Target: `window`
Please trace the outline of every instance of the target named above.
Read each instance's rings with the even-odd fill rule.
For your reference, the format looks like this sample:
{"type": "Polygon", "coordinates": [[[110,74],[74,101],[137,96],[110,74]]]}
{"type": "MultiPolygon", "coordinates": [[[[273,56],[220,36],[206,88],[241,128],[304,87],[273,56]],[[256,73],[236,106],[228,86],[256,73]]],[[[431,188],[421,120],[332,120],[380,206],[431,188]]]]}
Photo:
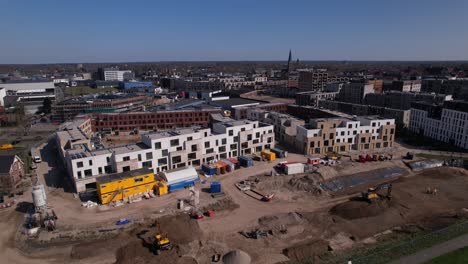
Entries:
{"type": "Polygon", "coordinates": [[[260,136],[260,132],[257,132],[256,134],[256,138],[259,138],[260,136]]]}
{"type": "Polygon", "coordinates": [[[214,149],[212,148],[208,148],[207,150],[206,148],[206,153],[209,154],[214,152],[214,149]]]}
{"type": "Polygon", "coordinates": [[[197,145],[196,144],[191,146],[191,150],[192,152],[197,151],[197,145]]]}
{"type": "Polygon", "coordinates": [[[153,153],[152,152],[148,152],[147,154],[146,152],[146,158],[147,160],[151,160],[153,157],[153,153]]]}
{"type": "Polygon", "coordinates": [[[179,140],[177,139],[172,139],[174,140],[170,140],[170,146],[172,147],[180,145],[179,144],[179,140]]]}
{"type": "Polygon", "coordinates": [[[238,136],[235,136],[233,139],[234,142],[238,142],[239,140],[238,136]]]}
{"type": "Polygon", "coordinates": [[[226,151],[226,147],[224,146],[220,146],[219,148],[219,152],[225,152],[226,151]]]}
{"type": "Polygon", "coordinates": [[[229,136],[233,136],[233,130],[228,130],[228,134],[229,136]]]}
{"type": "Polygon", "coordinates": [[[394,130],[393,127],[390,131],[390,134],[394,134],[394,130]]]}
{"type": "Polygon", "coordinates": [[[141,155],[142,154],[138,154],[138,161],[141,161],[142,160],[141,155]]]}
{"type": "Polygon", "coordinates": [[[210,142],[208,141],[206,142],[205,142],[204,146],[205,144],[205,148],[209,148],[210,146],[210,142]]]}
{"type": "Polygon", "coordinates": [[[166,149],[162,150],[162,156],[168,156],[168,151],[169,150],[166,149]]]}
{"type": "Polygon", "coordinates": [[[237,149],[237,144],[230,144],[230,148],[234,150],[235,149],[237,149]]]}
{"type": "Polygon", "coordinates": [[[194,137],[187,137],[187,141],[191,141],[193,138],[194,137]]]}
{"type": "Polygon", "coordinates": [[[92,166],[93,164],[92,160],[89,160],[89,166],[92,166]]]}
{"type": "Polygon", "coordinates": [[[122,167],[123,172],[131,171],[130,170],[130,166],[126,166],[122,167]]]}
{"type": "Polygon", "coordinates": [[[78,178],[81,178],[82,176],[82,175],[81,171],[78,171],[77,174],[78,178]]]}
{"type": "Polygon", "coordinates": [[[84,171],[84,175],[87,176],[92,176],[92,170],[90,169],[88,169],[84,171]]]}
{"type": "Polygon", "coordinates": [[[365,143],[366,142],[365,138],[361,138],[361,143],[365,143]]]}
{"type": "Polygon", "coordinates": [[[191,160],[196,159],[196,154],[194,151],[193,153],[189,153],[188,155],[188,159],[191,160]]]}
{"type": "Polygon", "coordinates": [[[136,183],[143,182],[143,178],[134,178],[134,182],[136,183]]]}
{"type": "Polygon", "coordinates": [[[352,138],[348,138],[348,143],[352,143],[352,138]]]}
{"type": "Polygon", "coordinates": [[[152,162],[150,161],[146,161],[142,163],[142,166],[146,168],[152,168],[152,162]]]}
{"type": "Polygon", "coordinates": [[[77,162],[77,168],[82,168],[83,166],[83,162],[77,162]]]}
{"type": "Polygon", "coordinates": [[[324,146],[329,146],[329,141],[327,140],[324,141],[324,146]]]}
{"type": "Polygon", "coordinates": [[[108,163],[110,162],[110,157],[106,157],[107,164],[108,163]]]}
{"type": "Polygon", "coordinates": [[[181,156],[174,156],[176,157],[172,157],[172,163],[180,163],[181,161],[181,156]]]}
{"type": "Polygon", "coordinates": [[[156,150],[161,149],[161,142],[155,142],[154,145],[154,149],[156,150]]]}
{"type": "Polygon", "coordinates": [[[102,167],[99,167],[98,170],[98,174],[102,174],[103,172],[102,167]]]}
{"type": "Polygon", "coordinates": [[[247,139],[248,141],[252,140],[252,135],[247,135],[247,139]]]}
{"type": "Polygon", "coordinates": [[[162,165],[166,165],[167,163],[167,158],[161,158],[159,159],[158,160],[158,166],[162,165]]]}
{"type": "Polygon", "coordinates": [[[125,156],[124,158],[123,156],[123,161],[129,161],[130,160],[130,156],[125,156]]]}
{"type": "Polygon", "coordinates": [[[241,128],[242,133],[244,130],[245,132],[245,128],[241,128]]]}
{"type": "Polygon", "coordinates": [[[222,145],[226,145],[227,143],[226,137],[225,139],[224,137],[221,141],[222,145]]]}

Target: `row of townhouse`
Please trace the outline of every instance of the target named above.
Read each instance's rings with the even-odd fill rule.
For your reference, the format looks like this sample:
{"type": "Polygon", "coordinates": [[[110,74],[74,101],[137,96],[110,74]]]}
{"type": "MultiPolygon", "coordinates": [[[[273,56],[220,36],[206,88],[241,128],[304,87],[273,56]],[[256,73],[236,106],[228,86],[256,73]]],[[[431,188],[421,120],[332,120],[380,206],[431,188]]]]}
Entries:
{"type": "MultiPolygon", "coordinates": [[[[64,150],[64,159],[68,173],[74,182],[77,192],[82,192],[89,188],[94,188],[97,177],[111,173],[125,172],[141,168],[151,168],[156,173],[167,170],[188,166],[196,167],[212,160],[233,157],[250,154],[274,147],[275,141],[273,126],[256,121],[242,120],[231,120],[212,124],[212,128],[187,128],[168,131],[154,132],[142,135],[140,143],[97,150],[91,149],[89,144],[75,144],[72,148],[64,150]]],[[[58,143],[65,141],[57,139],[58,143]]]]}
{"type": "Polygon", "coordinates": [[[448,143],[461,148],[468,149],[468,102],[455,100],[457,101],[446,101],[442,104],[433,104],[425,102],[416,102],[412,104],[409,129],[413,132],[436,140],[448,143]]]}
{"type": "Polygon", "coordinates": [[[256,120],[275,125],[275,135],[278,142],[287,146],[292,146],[301,153],[307,155],[312,155],[316,154],[321,155],[330,152],[338,152],[361,151],[376,150],[393,147],[395,132],[395,119],[375,116],[368,116],[347,118],[345,117],[320,118],[311,119],[308,123],[289,115],[259,110],[253,110],[249,112],[249,119],[256,120]]]}

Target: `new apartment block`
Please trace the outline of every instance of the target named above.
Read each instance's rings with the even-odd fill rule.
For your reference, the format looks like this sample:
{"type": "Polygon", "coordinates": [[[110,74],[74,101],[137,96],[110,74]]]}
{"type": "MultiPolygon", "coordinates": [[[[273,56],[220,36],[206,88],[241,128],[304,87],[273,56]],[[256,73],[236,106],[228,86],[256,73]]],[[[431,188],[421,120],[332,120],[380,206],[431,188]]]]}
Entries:
{"type": "Polygon", "coordinates": [[[424,102],[416,102],[412,104],[410,120],[410,129],[411,131],[436,140],[449,143],[460,148],[468,149],[468,101],[447,101],[442,104],[435,104],[424,102]]]}
{"type": "Polygon", "coordinates": [[[364,151],[380,149],[389,147],[393,147],[395,132],[395,123],[394,119],[389,119],[372,116],[366,117],[358,117],[350,119],[346,118],[313,119],[308,125],[297,127],[296,144],[296,148],[306,155],[321,154],[334,151],[338,152],[357,151],[364,151]]]}
{"type": "Polygon", "coordinates": [[[363,83],[359,82],[360,83],[348,83],[344,85],[343,86],[340,91],[339,96],[340,101],[351,103],[362,104],[367,94],[374,93],[374,86],[375,85],[362,82],[363,83]]]}
{"type": "MultiPolygon", "coordinates": [[[[125,172],[141,168],[151,168],[155,173],[171,169],[187,166],[197,166],[215,159],[220,159],[250,154],[274,147],[275,143],[275,138],[272,125],[268,125],[257,121],[241,120],[230,120],[225,122],[213,123],[211,128],[189,128],[143,134],[140,143],[97,150],[91,148],[87,139],[89,135],[83,130],[88,126],[77,126],[71,129],[68,127],[77,124],[70,124],[66,129],[56,133],[56,141],[59,146],[59,150],[69,175],[75,184],[76,192],[82,192],[89,188],[94,188],[97,177],[111,173],[125,172]]],[[[82,121],[90,124],[89,120],[82,121]]]]}

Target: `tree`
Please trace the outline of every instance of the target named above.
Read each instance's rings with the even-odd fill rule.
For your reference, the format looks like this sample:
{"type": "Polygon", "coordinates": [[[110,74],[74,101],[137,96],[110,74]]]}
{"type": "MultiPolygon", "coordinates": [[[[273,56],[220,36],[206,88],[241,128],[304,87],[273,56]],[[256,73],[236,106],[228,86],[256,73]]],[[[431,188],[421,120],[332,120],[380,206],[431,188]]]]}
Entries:
{"type": "Polygon", "coordinates": [[[50,98],[46,97],[43,102],[43,104],[42,109],[45,114],[47,114],[51,113],[52,107],[52,102],[50,98]]]}

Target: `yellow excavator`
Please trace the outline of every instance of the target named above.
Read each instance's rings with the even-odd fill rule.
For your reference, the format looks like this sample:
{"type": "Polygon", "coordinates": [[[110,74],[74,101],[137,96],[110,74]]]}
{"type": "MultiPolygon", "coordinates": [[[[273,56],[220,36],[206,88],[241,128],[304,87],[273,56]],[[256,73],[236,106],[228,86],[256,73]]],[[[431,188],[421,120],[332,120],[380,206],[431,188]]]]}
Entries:
{"type": "Polygon", "coordinates": [[[158,222],[154,222],[156,223],[154,224],[157,230],[157,232],[155,236],[154,235],[153,248],[153,252],[157,255],[161,254],[161,251],[164,250],[170,250],[174,247],[173,246],[166,233],[164,236],[163,233],[161,231],[160,225],[158,222]]]}
{"type": "Polygon", "coordinates": [[[365,192],[364,192],[361,194],[363,199],[364,199],[370,203],[375,200],[378,199],[382,198],[386,198],[389,200],[391,200],[392,185],[391,183],[389,184],[383,184],[376,187],[367,188],[369,189],[365,192]],[[378,192],[385,189],[387,189],[387,194],[385,195],[378,194],[380,193],[378,192]]]}

